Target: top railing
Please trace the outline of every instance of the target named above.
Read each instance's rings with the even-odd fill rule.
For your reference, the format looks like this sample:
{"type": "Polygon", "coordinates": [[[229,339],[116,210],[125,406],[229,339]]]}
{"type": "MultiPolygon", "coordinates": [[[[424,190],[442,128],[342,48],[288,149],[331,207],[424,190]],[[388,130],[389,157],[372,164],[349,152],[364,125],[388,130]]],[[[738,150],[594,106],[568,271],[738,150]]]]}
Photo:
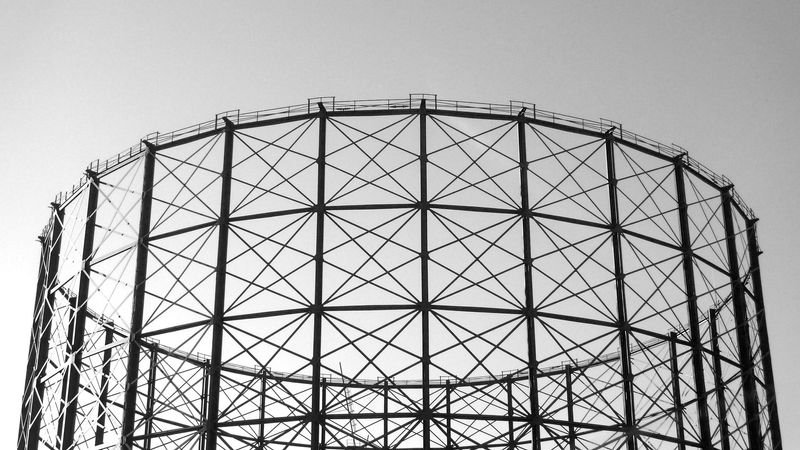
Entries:
{"type": "MultiPolygon", "coordinates": [[[[431,110],[479,113],[508,117],[521,115],[539,122],[565,126],[596,133],[611,133],[620,140],[671,158],[682,158],[687,167],[701,174],[720,188],[732,186],[731,181],[723,175],[716,173],[689,156],[684,148],[675,144],[665,144],[624,129],[620,123],[606,119],[592,120],[541,109],[534,103],[513,100],[505,104],[501,104],[439,99],[436,94],[423,94],[419,93],[403,98],[348,100],[337,100],[334,96],[308,98],[306,103],[247,112],[232,110],[219,113],[212,119],[165,133],[157,132],[149,134],[124,151],[106,160],[96,160],[90,163],[86,170],[94,173],[101,174],[137,158],[146,148],[145,141],[157,146],[223,129],[226,119],[237,125],[264,121],[277,118],[309,115],[318,112],[318,104],[322,104],[328,111],[342,112],[419,109],[422,100],[426,100],[426,107],[431,110]]],[[[84,176],[68,190],[58,194],[54,202],[61,204],[81,189],[88,182],[88,174],[84,176]]],[[[754,213],[734,190],[733,199],[750,219],[755,219],[754,213]]]]}

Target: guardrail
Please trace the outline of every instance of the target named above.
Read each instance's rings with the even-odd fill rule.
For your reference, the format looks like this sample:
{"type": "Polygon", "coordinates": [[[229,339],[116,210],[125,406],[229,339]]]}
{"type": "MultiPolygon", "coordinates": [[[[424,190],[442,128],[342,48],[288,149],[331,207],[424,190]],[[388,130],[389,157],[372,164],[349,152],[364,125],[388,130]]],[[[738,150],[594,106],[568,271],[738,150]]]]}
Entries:
{"type": "MultiPolygon", "coordinates": [[[[160,132],[150,133],[133,146],[106,160],[96,160],[90,163],[86,170],[100,174],[136,159],[146,149],[145,140],[157,146],[225,128],[224,117],[236,125],[283,117],[291,117],[316,113],[318,102],[331,111],[369,111],[407,109],[411,110],[419,108],[422,100],[426,100],[426,107],[433,110],[482,113],[501,116],[517,116],[522,110],[525,117],[544,122],[572,127],[586,131],[605,133],[610,131],[618,138],[671,158],[682,157],[687,166],[701,174],[721,188],[733,185],[728,178],[711,170],[701,163],[690,157],[684,148],[675,144],[665,144],[624,129],[620,123],[607,119],[592,120],[540,109],[533,103],[512,100],[505,104],[500,104],[438,99],[437,94],[409,94],[408,98],[397,98],[358,100],[338,100],[334,97],[316,97],[307,99],[307,103],[241,113],[240,109],[217,113],[213,119],[165,133],[160,132]]],[[[60,204],[66,202],[88,182],[88,175],[84,175],[76,184],[56,196],[55,202],[60,204]]],[[[740,195],[732,190],[734,200],[750,219],[755,219],[754,213],[744,202],[740,195]]]]}

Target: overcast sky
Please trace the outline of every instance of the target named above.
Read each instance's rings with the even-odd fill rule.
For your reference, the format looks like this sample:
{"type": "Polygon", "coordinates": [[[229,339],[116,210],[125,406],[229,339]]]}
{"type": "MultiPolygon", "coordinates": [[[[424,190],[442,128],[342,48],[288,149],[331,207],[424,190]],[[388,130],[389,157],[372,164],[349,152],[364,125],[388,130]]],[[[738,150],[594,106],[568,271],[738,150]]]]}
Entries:
{"type": "Polygon", "coordinates": [[[170,130],[212,118],[218,112],[233,109],[245,111],[305,102],[307,97],[331,95],[342,99],[404,97],[410,92],[436,93],[441,98],[504,103],[512,99],[536,103],[541,108],[589,118],[605,117],[622,123],[625,128],[663,142],[676,142],[715,171],[728,175],[758,216],[764,287],[784,441],[789,449],[800,444],[800,386],[792,375],[800,369],[800,346],[796,342],[800,307],[795,283],[800,279],[799,199],[800,143],[800,2],[392,2],[128,2],[0,2],[0,211],[0,272],[5,310],[0,316],[0,334],[5,360],[0,386],[0,437],[10,448],[16,435],[38,260],[36,237],[48,218],[48,204],[56,193],[77,181],[89,161],[119,153],[150,132],[170,130]]]}

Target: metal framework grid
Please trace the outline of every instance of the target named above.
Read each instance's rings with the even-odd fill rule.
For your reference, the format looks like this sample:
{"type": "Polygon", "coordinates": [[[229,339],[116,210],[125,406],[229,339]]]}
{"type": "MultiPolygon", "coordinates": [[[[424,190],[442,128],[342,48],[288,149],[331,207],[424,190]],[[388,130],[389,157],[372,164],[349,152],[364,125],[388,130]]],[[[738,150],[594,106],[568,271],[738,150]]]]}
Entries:
{"type": "Polygon", "coordinates": [[[92,163],[80,183],[55,199],[50,222],[41,233],[41,257],[18,442],[18,449],[342,449],[351,448],[444,449],[511,448],[542,449],[781,449],[781,442],[759,270],[755,218],[726,180],[689,158],[681,147],[661,145],[605,120],[591,121],[541,110],[523,101],[497,105],[439,100],[435,95],[413,94],[404,99],[341,102],[331,97],[311,99],[306,104],[250,113],[226,112],[207,122],[166,134],[154,134],[112,160],[92,163]]]}

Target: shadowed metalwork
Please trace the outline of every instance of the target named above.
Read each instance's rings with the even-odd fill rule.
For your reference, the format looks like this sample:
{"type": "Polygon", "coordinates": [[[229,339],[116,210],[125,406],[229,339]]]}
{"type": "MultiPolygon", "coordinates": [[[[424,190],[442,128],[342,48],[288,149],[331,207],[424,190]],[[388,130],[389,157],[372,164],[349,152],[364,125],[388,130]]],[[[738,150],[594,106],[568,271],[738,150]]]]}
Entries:
{"type": "Polygon", "coordinates": [[[627,131],[612,121],[592,121],[545,111],[523,101],[500,105],[439,100],[435,95],[414,94],[405,99],[342,101],[329,97],[310,99],[306,104],[249,113],[228,111],[205,123],[164,134],[154,133],[112,160],[94,162],[78,184],[55,199],[51,220],[40,236],[42,247],[18,443],[18,449],[315,449],[594,449],[780,449],[781,443],[760,278],[754,216],[724,177],[714,174],[675,146],[667,146],[627,131]]]}

